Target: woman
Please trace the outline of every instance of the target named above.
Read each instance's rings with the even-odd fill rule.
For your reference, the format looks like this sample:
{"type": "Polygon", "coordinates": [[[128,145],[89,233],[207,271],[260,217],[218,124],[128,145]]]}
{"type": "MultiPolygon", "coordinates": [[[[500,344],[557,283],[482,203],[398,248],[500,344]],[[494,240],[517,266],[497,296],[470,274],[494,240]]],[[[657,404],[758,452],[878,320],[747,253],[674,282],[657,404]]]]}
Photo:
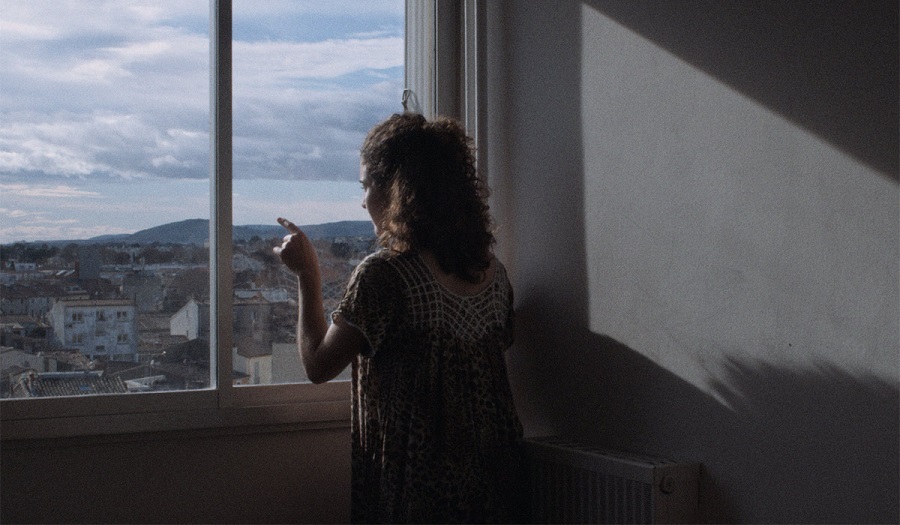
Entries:
{"type": "Polygon", "coordinates": [[[299,280],[298,345],[309,378],[316,383],[330,380],[352,362],[352,519],[356,522],[487,522],[520,521],[523,498],[520,452],[521,426],[515,412],[506,374],[504,351],[513,341],[513,293],[503,265],[493,256],[486,189],[476,174],[473,145],[459,124],[449,119],[426,120],[420,114],[396,114],[370,130],[361,150],[360,180],[364,193],[363,206],[371,216],[381,250],[367,257],[354,271],[344,297],[328,327],[323,311],[318,261],[312,244],[296,226],[283,218],[278,221],[291,232],[275,251],[299,280]]]}

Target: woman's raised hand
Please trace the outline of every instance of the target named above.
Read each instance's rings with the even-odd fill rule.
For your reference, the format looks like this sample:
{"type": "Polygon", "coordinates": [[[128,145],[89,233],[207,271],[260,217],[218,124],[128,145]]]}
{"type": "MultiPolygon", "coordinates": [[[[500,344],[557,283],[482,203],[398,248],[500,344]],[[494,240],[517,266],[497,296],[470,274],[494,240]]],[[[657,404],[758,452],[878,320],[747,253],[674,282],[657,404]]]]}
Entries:
{"type": "Polygon", "coordinates": [[[279,256],[281,260],[287,267],[291,271],[299,276],[305,271],[311,268],[318,270],[318,261],[313,247],[306,235],[293,223],[286,219],[278,217],[277,222],[290,232],[289,234],[284,237],[281,245],[273,248],[274,253],[279,256]]]}

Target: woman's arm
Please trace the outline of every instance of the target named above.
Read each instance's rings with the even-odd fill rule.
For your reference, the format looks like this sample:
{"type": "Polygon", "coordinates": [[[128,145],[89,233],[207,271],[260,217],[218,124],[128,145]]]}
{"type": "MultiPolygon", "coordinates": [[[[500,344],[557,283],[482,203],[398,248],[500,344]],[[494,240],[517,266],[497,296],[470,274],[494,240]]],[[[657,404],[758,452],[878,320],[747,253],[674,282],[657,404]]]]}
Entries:
{"type": "Polygon", "coordinates": [[[285,237],[281,246],[273,249],[290,271],[298,276],[298,313],[297,338],[300,355],[308,377],[314,383],[322,383],[334,378],[351,363],[357,354],[365,350],[367,343],[361,332],[338,316],[329,328],[325,319],[322,295],[321,279],[317,255],[314,248],[308,238],[297,226],[285,219],[279,217],[278,222],[291,233],[285,237]]]}

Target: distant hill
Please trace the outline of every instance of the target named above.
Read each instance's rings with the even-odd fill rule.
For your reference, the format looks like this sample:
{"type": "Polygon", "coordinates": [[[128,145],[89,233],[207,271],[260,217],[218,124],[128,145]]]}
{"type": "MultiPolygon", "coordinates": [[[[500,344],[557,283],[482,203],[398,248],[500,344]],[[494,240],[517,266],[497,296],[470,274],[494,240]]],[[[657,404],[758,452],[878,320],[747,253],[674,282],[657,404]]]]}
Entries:
{"type": "MultiPolygon", "coordinates": [[[[370,221],[341,221],[329,223],[299,226],[310,239],[341,237],[362,237],[371,238],[375,237],[373,225],[370,221]]],[[[279,225],[244,225],[234,227],[233,236],[236,240],[246,240],[256,236],[263,239],[270,238],[281,238],[289,232],[279,225]]]]}
{"type": "Polygon", "coordinates": [[[146,244],[156,242],[182,244],[202,244],[208,240],[209,234],[209,221],[204,219],[191,219],[162,225],[139,231],[126,237],[125,242],[146,244]]]}
{"type": "MultiPolygon", "coordinates": [[[[105,235],[77,241],[54,241],[49,244],[64,244],[69,243],[86,244],[124,243],[129,244],[150,244],[155,242],[163,244],[204,244],[209,238],[209,221],[205,219],[190,219],[162,225],[139,231],[132,234],[105,235]]],[[[301,226],[302,230],[312,239],[338,237],[375,237],[371,221],[340,221],[331,223],[301,226]]],[[[243,241],[258,237],[262,239],[280,239],[288,232],[280,225],[241,225],[233,227],[233,237],[235,241],[243,241]]]]}

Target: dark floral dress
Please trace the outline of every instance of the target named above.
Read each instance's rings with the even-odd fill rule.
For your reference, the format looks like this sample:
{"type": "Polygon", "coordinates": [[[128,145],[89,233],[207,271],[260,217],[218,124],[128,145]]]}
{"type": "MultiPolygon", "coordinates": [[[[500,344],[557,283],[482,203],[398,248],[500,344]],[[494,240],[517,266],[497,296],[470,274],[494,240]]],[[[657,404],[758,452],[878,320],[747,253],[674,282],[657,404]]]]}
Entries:
{"type": "Polygon", "coordinates": [[[353,363],[352,402],[352,521],[370,523],[518,522],[522,519],[524,488],[521,455],[522,428],[516,414],[508,382],[504,354],[513,337],[512,290],[504,267],[498,263],[492,283],[476,295],[457,296],[437,282],[421,258],[414,254],[397,254],[384,250],[367,257],[354,272],[341,305],[335,313],[364,332],[370,348],[353,363]]]}

